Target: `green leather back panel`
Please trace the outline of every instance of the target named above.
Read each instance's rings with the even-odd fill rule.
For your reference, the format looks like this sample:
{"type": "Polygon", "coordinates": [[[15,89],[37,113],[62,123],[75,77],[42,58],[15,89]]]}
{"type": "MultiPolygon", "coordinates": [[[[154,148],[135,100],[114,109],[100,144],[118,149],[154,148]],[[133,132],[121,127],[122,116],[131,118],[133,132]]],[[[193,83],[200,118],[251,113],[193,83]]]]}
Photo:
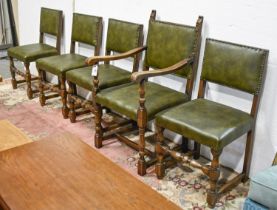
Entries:
{"type": "MultiPolygon", "coordinates": [[[[188,57],[193,53],[194,45],[196,37],[195,27],[188,26],[158,21],[150,21],[149,24],[148,34],[147,41],[147,50],[145,58],[145,65],[154,68],[163,68],[168,67],[188,57]]],[[[181,70],[176,74],[182,77],[188,77],[190,74],[190,69],[191,68],[187,67],[181,70]]]]}
{"type": "Polygon", "coordinates": [[[60,21],[62,18],[62,11],[45,8],[41,8],[40,25],[40,32],[45,33],[46,33],[57,36],[59,32],[60,22],[60,21]]]}
{"type": "Polygon", "coordinates": [[[139,47],[140,43],[139,42],[142,35],[143,25],[127,22],[113,19],[109,19],[107,37],[106,46],[106,50],[115,51],[121,53],[139,47]]]}
{"type": "Polygon", "coordinates": [[[202,71],[201,79],[210,81],[219,84],[241,90],[252,94],[257,95],[259,92],[263,77],[263,73],[265,65],[267,58],[268,51],[256,48],[230,43],[220,41],[211,39],[207,39],[206,43],[205,52],[202,71]]]}
{"type": "Polygon", "coordinates": [[[93,16],[75,13],[73,15],[72,38],[72,40],[75,41],[80,42],[91,45],[96,46],[99,44],[98,41],[99,35],[100,37],[102,33],[101,29],[100,24],[102,24],[102,18],[100,17],[93,16]]]}

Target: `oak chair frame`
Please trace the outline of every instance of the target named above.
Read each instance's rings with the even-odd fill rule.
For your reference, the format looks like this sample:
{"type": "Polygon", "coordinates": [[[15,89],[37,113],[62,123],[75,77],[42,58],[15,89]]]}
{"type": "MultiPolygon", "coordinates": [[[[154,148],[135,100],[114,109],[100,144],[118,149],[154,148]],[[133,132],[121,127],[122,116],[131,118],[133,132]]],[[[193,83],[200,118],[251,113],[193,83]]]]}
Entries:
{"type": "MultiPolygon", "coordinates": [[[[62,74],[58,79],[58,84],[54,84],[47,81],[46,78],[46,73],[47,72],[42,69],[37,68],[39,76],[39,91],[40,93],[39,98],[41,106],[44,106],[47,100],[52,98],[61,97],[62,103],[62,112],[64,119],[67,119],[69,114],[69,109],[67,103],[67,95],[68,93],[66,89],[66,78],[65,74],[62,74]],[[45,96],[44,90],[49,90],[54,93],[50,95],[45,96]]],[[[94,48],[94,56],[98,56],[100,53],[102,41],[103,21],[103,17],[96,17],[100,19],[98,23],[97,30],[96,35],[97,33],[97,44],[94,48]]],[[[75,41],[71,36],[70,54],[75,54],[75,49],[76,43],[79,41],[75,41]]],[[[73,86],[70,90],[71,91],[77,94],[77,88],[73,86]]],[[[73,22],[72,24],[72,30],[73,28],[73,22]]]]}
{"type": "MultiPolygon", "coordinates": [[[[210,188],[207,191],[207,202],[210,208],[214,208],[218,198],[236,186],[241,182],[245,182],[248,180],[254,142],[253,139],[255,131],[255,126],[261,94],[263,90],[263,86],[265,78],[267,61],[268,57],[268,50],[245,46],[223,41],[219,41],[228,44],[232,44],[246,48],[264,51],[264,61],[265,61],[261,67],[262,71],[262,78],[260,91],[256,94],[254,94],[250,113],[254,120],[254,124],[251,130],[247,133],[247,137],[245,150],[245,154],[243,168],[242,172],[223,185],[219,189],[218,184],[220,173],[220,165],[219,160],[222,150],[211,149],[212,158],[211,165],[202,164],[192,159],[191,152],[183,153],[177,152],[168,148],[164,144],[164,137],[163,132],[165,128],[159,126],[155,123],[156,133],[156,149],[157,159],[156,168],[155,168],[158,179],[162,179],[165,174],[165,166],[166,166],[164,158],[167,154],[173,158],[177,161],[183,164],[187,163],[190,166],[200,169],[203,173],[209,177],[210,188]]],[[[207,82],[210,82],[201,78],[200,81],[198,95],[198,99],[205,97],[207,82]]]]}
{"type": "MultiPolygon", "coordinates": [[[[24,62],[25,72],[16,68],[14,64],[14,58],[10,56],[9,55],[10,65],[10,72],[12,77],[12,81],[11,79],[13,89],[17,89],[17,84],[18,84],[26,82],[27,86],[27,95],[29,99],[33,99],[33,94],[39,92],[39,89],[36,85],[34,89],[32,89],[32,81],[37,80],[39,80],[39,76],[37,76],[31,75],[30,70],[30,62],[24,62]],[[16,80],[15,76],[17,75],[21,75],[19,76],[26,78],[21,80],[16,80]]],[[[57,33],[56,40],[56,48],[59,55],[61,52],[61,43],[63,27],[63,13],[64,12],[60,11],[59,24],[58,35],[57,33]]],[[[44,37],[46,33],[40,31],[39,38],[39,43],[44,43],[44,37]]],[[[47,78],[45,74],[43,74],[43,78],[47,78]]]]}
{"type": "MultiPolygon", "coordinates": [[[[109,64],[111,60],[112,61],[113,61],[126,58],[133,57],[134,61],[133,62],[133,66],[132,73],[138,71],[140,61],[141,57],[141,53],[144,49],[143,44],[143,25],[140,25],[138,32],[139,36],[138,41],[138,46],[140,46],[136,48],[123,53],[115,54],[117,55],[112,55],[113,51],[106,49],[105,51],[105,55],[103,56],[99,56],[95,55],[95,56],[87,59],[86,62],[88,65],[92,65],[96,64],[100,62],[104,62],[105,64],[109,64]]],[[[77,94],[77,85],[70,81],[67,81],[69,86],[68,91],[69,113],[69,118],[72,123],[76,123],[76,117],[83,114],[89,113],[93,113],[94,111],[93,100],[95,100],[96,95],[93,90],[89,90],[92,91],[92,101],[83,98],[77,94]],[[76,109],[78,109],[81,108],[81,110],[76,111],[76,109]]],[[[99,89],[98,83],[99,84],[98,75],[96,75],[94,80],[98,80],[97,84],[94,83],[94,85],[97,90],[98,93],[99,89]]],[[[126,21],[116,20],[117,21],[125,23],[131,23],[126,21]]]]}
{"type": "Polygon", "coordinates": [[[277,165],[277,154],[276,152],[275,157],[273,161],[272,165],[277,165]]]}
{"type": "MultiPolygon", "coordinates": [[[[150,66],[148,66],[144,63],[143,71],[138,72],[134,72],[131,77],[132,81],[139,83],[139,99],[137,113],[137,121],[128,120],[122,123],[116,124],[111,126],[107,128],[102,128],[102,109],[101,104],[98,104],[94,99],[94,110],[96,127],[95,140],[95,144],[96,148],[102,148],[102,141],[106,140],[108,135],[106,137],[107,132],[120,128],[123,130],[116,130],[114,134],[117,138],[119,140],[130,146],[139,152],[138,169],[138,174],[142,176],[146,174],[146,168],[152,166],[156,161],[155,155],[156,154],[145,148],[145,135],[147,123],[147,111],[145,105],[145,92],[144,85],[148,78],[158,76],[174,73],[188,65],[191,67],[191,77],[187,79],[186,89],[186,93],[190,99],[191,97],[195,75],[198,68],[199,53],[200,49],[201,41],[201,36],[203,20],[203,16],[199,16],[196,25],[195,29],[196,33],[194,44],[193,52],[190,57],[186,58],[171,66],[167,68],[161,69],[149,70],[150,66]],[[132,141],[123,135],[125,131],[129,131],[132,130],[139,130],[139,142],[138,144],[132,141]],[[131,130],[125,129],[121,126],[128,124],[126,123],[130,123],[132,126],[131,130]],[[147,155],[151,157],[150,161],[146,162],[145,157],[147,155]]],[[[94,87],[93,94],[95,99],[98,91],[99,91],[97,87],[99,82],[97,77],[94,77],[94,87]]],[[[153,10],[150,16],[150,21],[155,21],[156,17],[156,12],[157,11],[153,10]]],[[[142,49],[147,51],[147,46],[142,49]]],[[[95,59],[93,62],[98,62],[99,60],[95,59]]]]}

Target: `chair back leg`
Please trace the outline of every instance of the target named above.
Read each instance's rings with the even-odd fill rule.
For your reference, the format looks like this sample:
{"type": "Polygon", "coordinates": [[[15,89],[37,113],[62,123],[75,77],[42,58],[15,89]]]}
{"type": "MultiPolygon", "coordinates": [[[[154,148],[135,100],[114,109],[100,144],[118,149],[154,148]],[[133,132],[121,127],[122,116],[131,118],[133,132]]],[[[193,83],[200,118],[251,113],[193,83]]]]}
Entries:
{"type": "Polygon", "coordinates": [[[76,121],[75,103],[75,102],[72,97],[73,94],[76,94],[76,84],[72,83],[73,82],[68,81],[68,87],[69,85],[68,94],[69,112],[69,118],[71,122],[71,123],[75,123],[76,121]]]}
{"type": "Polygon", "coordinates": [[[13,89],[17,89],[17,82],[15,76],[15,69],[13,57],[9,57],[10,61],[10,72],[12,77],[12,81],[11,79],[13,89]]]}
{"type": "Polygon", "coordinates": [[[245,182],[248,180],[250,169],[251,160],[253,151],[253,132],[252,130],[247,133],[247,137],[245,151],[244,162],[243,169],[242,173],[244,174],[244,179],[243,177],[242,181],[245,182]]]}
{"type": "Polygon", "coordinates": [[[66,82],[65,75],[61,75],[59,78],[61,86],[61,92],[62,104],[63,104],[62,108],[62,112],[64,119],[67,119],[68,117],[69,110],[67,106],[67,94],[65,80],[66,82]]]}
{"type": "Polygon", "coordinates": [[[102,110],[102,106],[98,104],[97,105],[95,101],[94,103],[95,104],[94,107],[95,123],[95,146],[96,148],[100,148],[102,147],[103,135],[103,131],[102,124],[101,124],[103,112],[102,110]]]}
{"type": "Polygon", "coordinates": [[[44,84],[45,80],[44,71],[43,71],[40,69],[38,69],[38,73],[39,89],[39,99],[41,106],[44,106],[46,101],[46,99],[44,93],[44,84]]]}
{"type": "Polygon", "coordinates": [[[195,160],[196,158],[196,160],[200,158],[200,154],[201,144],[200,144],[196,142],[194,142],[194,155],[193,156],[195,160]]]}
{"type": "Polygon", "coordinates": [[[182,140],[181,144],[182,152],[185,153],[189,151],[188,144],[189,141],[188,138],[184,137],[185,136],[182,136],[182,140]]]}

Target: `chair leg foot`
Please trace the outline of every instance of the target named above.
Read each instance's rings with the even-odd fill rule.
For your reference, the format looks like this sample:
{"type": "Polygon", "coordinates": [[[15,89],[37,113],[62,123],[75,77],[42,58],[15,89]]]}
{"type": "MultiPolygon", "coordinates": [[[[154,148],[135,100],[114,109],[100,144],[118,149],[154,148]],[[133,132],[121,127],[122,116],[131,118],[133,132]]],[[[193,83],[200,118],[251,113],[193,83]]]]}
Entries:
{"type": "Polygon", "coordinates": [[[14,79],[11,80],[11,81],[13,89],[17,89],[17,81],[14,79]]]}
{"type": "Polygon", "coordinates": [[[33,92],[31,88],[29,86],[27,89],[27,93],[28,99],[31,99],[29,100],[33,99],[33,92]]]}
{"type": "Polygon", "coordinates": [[[218,198],[218,194],[209,190],[207,192],[207,199],[208,207],[213,209],[215,206],[218,198]]]}
{"type": "Polygon", "coordinates": [[[69,110],[67,106],[63,106],[62,109],[62,114],[64,119],[68,119],[69,111],[69,110]]]}
{"type": "Polygon", "coordinates": [[[69,111],[69,118],[71,123],[75,123],[76,121],[76,112],[74,111],[69,111]]]}
{"type": "Polygon", "coordinates": [[[164,164],[158,163],[155,165],[155,169],[156,173],[158,179],[163,179],[165,175],[165,169],[164,164]]]}
{"type": "Polygon", "coordinates": [[[248,181],[249,179],[249,177],[245,175],[242,179],[242,183],[244,183],[248,181]]]}
{"type": "Polygon", "coordinates": [[[140,176],[144,176],[146,173],[146,165],[145,160],[139,159],[138,162],[138,173],[140,176]]]}
{"type": "Polygon", "coordinates": [[[39,98],[40,104],[41,106],[45,106],[46,102],[45,95],[44,94],[40,94],[39,98]]]}
{"type": "Polygon", "coordinates": [[[96,137],[95,140],[95,147],[99,149],[100,148],[104,145],[102,145],[102,140],[101,139],[96,137]]]}

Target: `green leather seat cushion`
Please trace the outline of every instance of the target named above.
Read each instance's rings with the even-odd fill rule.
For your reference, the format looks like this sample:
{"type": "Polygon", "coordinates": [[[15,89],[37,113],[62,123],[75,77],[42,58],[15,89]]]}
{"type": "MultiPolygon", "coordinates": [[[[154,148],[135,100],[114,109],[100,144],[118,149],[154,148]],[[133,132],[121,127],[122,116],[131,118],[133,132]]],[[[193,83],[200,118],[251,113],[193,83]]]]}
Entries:
{"type": "Polygon", "coordinates": [[[245,133],[250,130],[253,124],[253,118],[248,114],[239,110],[214,102],[208,100],[202,99],[196,99],[158,114],[156,117],[156,123],[160,126],[173,131],[182,135],[186,137],[194,140],[200,143],[208,146],[217,150],[222,148],[245,133]]]}
{"type": "MultiPolygon", "coordinates": [[[[109,64],[100,64],[98,68],[99,88],[103,89],[130,82],[131,73],[125,70],[109,64]]],[[[93,77],[91,76],[92,68],[90,65],[89,67],[85,67],[77,69],[76,69],[66,72],[66,79],[78,85],[79,86],[89,90],[92,90],[93,86],[93,77]]]]}
{"type": "Polygon", "coordinates": [[[58,52],[56,48],[46,44],[37,43],[39,44],[32,44],[14,47],[8,49],[8,55],[21,61],[26,62],[31,62],[35,61],[40,58],[56,55],[58,54],[58,52]]]}
{"type": "Polygon", "coordinates": [[[250,185],[250,189],[248,195],[249,198],[271,209],[277,209],[277,166],[273,166],[259,173],[251,178],[250,185]]]}
{"type": "MultiPolygon", "coordinates": [[[[106,89],[99,92],[96,97],[96,102],[100,104],[132,119],[136,121],[137,119],[137,110],[139,106],[139,85],[136,83],[129,83],[124,85],[106,89]]],[[[188,101],[188,96],[185,94],[171,89],[151,82],[146,82],[145,87],[145,99],[146,97],[145,105],[147,112],[148,120],[153,119],[156,114],[161,111],[168,108],[182,103],[188,101]]]]}
{"type": "Polygon", "coordinates": [[[59,76],[69,70],[78,68],[82,67],[87,66],[85,62],[86,57],[78,54],[65,54],[63,55],[53,56],[45,58],[42,58],[36,61],[37,68],[38,68],[51,73],[59,76]]]}

